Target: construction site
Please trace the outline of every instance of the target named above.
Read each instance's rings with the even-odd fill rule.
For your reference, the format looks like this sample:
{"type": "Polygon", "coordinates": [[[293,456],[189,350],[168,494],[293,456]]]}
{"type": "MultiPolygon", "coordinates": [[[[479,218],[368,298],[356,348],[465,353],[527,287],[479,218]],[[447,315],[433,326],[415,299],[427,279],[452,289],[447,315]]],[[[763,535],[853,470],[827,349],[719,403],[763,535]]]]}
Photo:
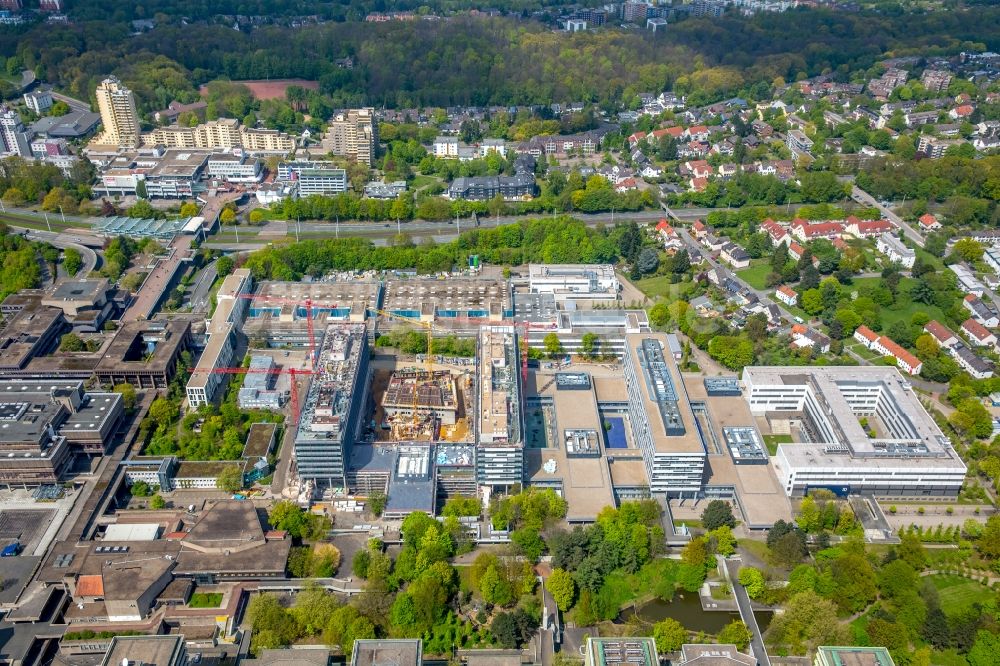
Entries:
{"type": "Polygon", "coordinates": [[[379,424],[376,434],[377,442],[445,442],[454,443],[467,441],[471,432],[468,419],[472,404],[474,383],[470,370],[460,371],[437,366],[434,370],[412,368],[394,371],[376,370],[373,379],[373,390],[376,400],[375,422],[379,424]]]}

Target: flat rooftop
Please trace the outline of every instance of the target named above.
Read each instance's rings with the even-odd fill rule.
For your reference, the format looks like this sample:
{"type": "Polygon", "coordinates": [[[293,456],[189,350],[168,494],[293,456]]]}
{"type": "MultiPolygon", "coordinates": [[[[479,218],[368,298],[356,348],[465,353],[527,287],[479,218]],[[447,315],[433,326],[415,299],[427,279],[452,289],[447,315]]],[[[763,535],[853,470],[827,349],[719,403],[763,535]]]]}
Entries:
{"type": "Polygon", "coordinates": [[[438,318],[492,318],[499,319],[512,310],[510,286],[503,279],[469,278],[463,277],[442,279],[417,277],[406,279],[392,279],[386,281],[383,309],[387,311],[413,317],[425,312],[438,318]]]}
{"type": "Polygon", "coordinates": [[[109,287],[109,282],[106,277],[97,279],[61,279],[53,291],[42,300],[42,304],[60,307],[57,303],[68,302],[80,302],[91,303],[102,297],[109,287]]]}
{"type": "Polygon", "coordinates": [[[586,666],[656,666],[659,662],[656,650],[655,643],[652,638],[641,637],[601,638],[589,637],[586,644],[586,666]]]}
{"type": "Polygon", "coordinates": [[[643,408],[646,412],[654,447],[655,453],[704,453],[704,448],[696,426],[683,379],[673,358],[669,353],[666,335],[661,333],[651,333],[626,336],[626,356],[624,362],[631,363],[634,369],[643,408]]]}
{"type": "Polygon", "coordinates": [[[100,666],[119,666],[124,663],[133,663],[145,666],[174,666],[184,663],[184,637],[180,635],[163,635],[161,636],[117,636],[113,638],[110,646],[102,661],[100,666]]]}
{"type": "MultiPolygon", "coordinates": [[[[810,415],[821,420],[822,429],[832,434],[832,441],[819,441],[783,446],[784,455],[800,461],[835,466],[849,464],[852,458],[864,458],[867,463],[877,464],[881,458],[895,466],[925,466],[930,458],[958,458],[949,441],[917,399],[908,382],[895,368],[883,366],[817,367],[745,367],[742,378],[752,413],[763,413],[770,410],[788,413],[804,413],[808,407],[803,395],[810,393],[818,409],[810,411],[810,415]],[[879,423],[889,431],[871,437],[860,424],[859,415],[876,414],[876,406],[879,413],[892,415],[891,423],[879,417],[879,423]],[[788,397],[776,403],[775,395],[788,397]],[[783,387],[787,391],[774,393],[783,387]]],[[[820,439],[823,435],[817,432],[811,438],[820,439]]]]}
{"type": "Polygon", "coordinates": [[[267,281],[261,283],[247,313],[249,318],[269,317],[284,322],[301,321],[304,325],[306,321],[305,301],[312,301],[313,319],[320,321],[326,318],[364,321],[368,313],[377,309],[382,286],[377,281],[327,281],[299,282],[267,281]]]}
{"type": "Polygon", "coordinates": [[[275,435],[277,428],[277,424],[267,423],[253,423],[250,427],[243,453],[243,457],[265,457],[271,452],[271,448],[275,443],[275,435]]]}
{"type": "Polygon", "coordinates": [[[422,641],[418,639],[360,639],[355,641],[350,661],[350,666],[420,666],[422,659],[422,641]]]}
{"type": "Polygon", "coordinates": [[[168,372],[178,347],[185,343],[190,331],[190,323],[184,320],[124,321],[96,367],[98,372],[129,371],[133,369],[154,372],[168,372]],[[152,347],[152,354],[147,353],[152,347]]]}

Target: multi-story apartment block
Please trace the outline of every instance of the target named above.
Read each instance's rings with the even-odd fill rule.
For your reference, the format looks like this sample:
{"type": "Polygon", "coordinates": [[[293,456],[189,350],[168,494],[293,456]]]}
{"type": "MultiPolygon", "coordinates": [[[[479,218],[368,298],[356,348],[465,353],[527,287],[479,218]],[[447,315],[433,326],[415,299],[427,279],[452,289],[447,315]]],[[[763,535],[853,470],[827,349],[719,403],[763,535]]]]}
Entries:
{"type": "Polygon", "coordinates": [[[152,131],[142,135],[142,143],[146,146],[160,146],[168,148],[209,149],[231,150],[241,149],[254,153],[288,153],[295,149],[295,140],[289,135],[277,131],[241,126],[237,119],[222,118],[192,127],[170,126],[157,128],[152,131]]]}
{"type": "Polygon", "coordinates": [[[928,69],[924,71],[920,81],[928,92],[940,92],[948,88],[952,79],[951,72],[940,70],[928,69]]]}
{"type": "Polygon", "coordinates": [[[43,115],[53,106],[53,101],[51,91],[43,89],[27,93],[23,95],[23,99],[27,107],[36,114],[43,115]]]}
{"type": "Polygon", "coordinates": [[[329,126],[326,137],[321,145],[334,154],[356,158],[358,162],[372,166],[377,154],[379,142],[378,135],[378,124],[373,108],[362,108],[349,110],[334,117],[329,126]]]}
{"type": "Polygon", "coordinates": [[[137,147],[140,143],[140,124],[135,104],[134,94],[118,79],[112,76],[102,81],[98,86],[95,93],[104,131],[95,140],[95,144],[125,147],[137,147]]]}
{"type": "Polygon", "coordinates": [[[519,364],[520,356],[515,326],[488,325],[481,327],[477,355],[477,374],[479,378],[477,401],[477,422],[476,479],[479,484],[503,489],[524,482],[524,416],[521,404],[522,379],[519,364]]]}
{"type": "Polygon", "coordinates": [[[0,149],[4,155],[32,156],[27,133],[18,113],[10,108],[2,107],[0,111],[0,149]]]}

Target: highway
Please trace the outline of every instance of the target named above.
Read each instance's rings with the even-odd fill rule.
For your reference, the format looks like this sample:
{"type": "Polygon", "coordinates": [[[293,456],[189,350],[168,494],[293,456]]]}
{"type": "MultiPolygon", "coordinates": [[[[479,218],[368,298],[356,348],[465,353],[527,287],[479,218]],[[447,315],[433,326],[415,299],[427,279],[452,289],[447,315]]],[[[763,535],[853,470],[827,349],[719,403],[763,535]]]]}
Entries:
{"type": "Polygon", "coordinates": [[[925,241],[920,232],[906,222],[889,208],[883,205],[871,195],[866,192],[855,185],[852,185],[852,190],[851,197],[856,201],[866,206],[877,208],[884,217],[904,230],[905,235],[914,243],[923,249],[925,241]]]}

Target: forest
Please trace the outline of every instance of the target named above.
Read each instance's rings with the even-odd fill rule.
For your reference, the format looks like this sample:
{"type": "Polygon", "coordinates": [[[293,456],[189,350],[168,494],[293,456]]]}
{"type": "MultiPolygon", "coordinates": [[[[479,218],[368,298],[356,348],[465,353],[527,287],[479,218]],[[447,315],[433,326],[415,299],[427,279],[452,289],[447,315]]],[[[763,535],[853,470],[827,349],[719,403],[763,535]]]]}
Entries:
{"type": "Polygon", "coordinates": [[[132,37],[126,24],[103,21],[37,25],[22,31],[7,29],[0,32],[0,56],[11,57],[73,95],[88,98],[100,78],[114,72],[136,91],[142,112],[163,108],[173,98],[188,102],[197,95],[196,86],[218,78],[244,79],[297,77],[316,81],[335,106],[369,105],[395,107],[466,104],[547,104],[552,102],[581,101],[606,105],[632,101],[638,92],[671,89],[687,95],[689,104],[697,105],[738,94],[754,99],[769,97],[773,85],[827,72],[844,81],[866,74],[884,54],[933,56],[967,50],[1000,49],[1000,6],[983,6],[958,11],[908,15],[905,21],[879,14],[802,10],[754,16],[685,20],[672,26],[670,39],[657,39],[648,33],[607,30],[570,34],[553,32],[540,23],[503,18],[460,16],[438,21],[402,21],[382,23],[326,23],[293,29],[269,24],[244,33],[223,25],[182,24],[178,17],[160,16],[155,29],[132,37]],[[354,67],[342,69],[335,61],[350,56],[354,67]]]}
{"type": "Polygon", "coordinates": [[[416,269],[422,274],[450,270],[453,266],[465,264],[469,255],[478,254],[484,262],[497,265],[519,265],[532,262],[551,263],[616,263],[621,258],[635,261],[641,248],[642,235],[635,223],[607,228],[590,228],[578,220],[563,217],[555,219],[540,219],[463,233],[457,240],[445,244],[425,243],[418,246],[403,237],[397,238],[397,245],[380,248],[361,238],[309,240],[286,246],[269,247],[252,253],[243,266],[250,269],[255,279],[297,280],[306,275],[318,277],[330,271],[416,269]]]}

